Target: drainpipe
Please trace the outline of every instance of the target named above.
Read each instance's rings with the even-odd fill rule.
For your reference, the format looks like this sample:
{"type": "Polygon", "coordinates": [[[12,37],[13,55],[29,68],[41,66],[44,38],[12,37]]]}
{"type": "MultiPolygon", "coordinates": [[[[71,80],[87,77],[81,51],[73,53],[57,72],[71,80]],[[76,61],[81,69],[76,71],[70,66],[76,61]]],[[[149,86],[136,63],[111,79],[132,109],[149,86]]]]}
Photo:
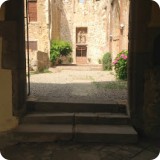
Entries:
{"type": "Polygon", "coordinates": [[[26,7],[25,13],[26,11],[25,15],[26,14],[25,18],[26,20],[26,42],[27,56],[28,61],[27,62],[28,68],[27,66],[28,74],[28,91],[27,96],[31,95],[30,94],[30,71],[29,64],[30,66],[29,61],[29,57],[30,59],[29,54],[29,38],[28,23],[28,0],[26,0],[26,2],[25,7],[26,5],[25,9],[26,7]]]}

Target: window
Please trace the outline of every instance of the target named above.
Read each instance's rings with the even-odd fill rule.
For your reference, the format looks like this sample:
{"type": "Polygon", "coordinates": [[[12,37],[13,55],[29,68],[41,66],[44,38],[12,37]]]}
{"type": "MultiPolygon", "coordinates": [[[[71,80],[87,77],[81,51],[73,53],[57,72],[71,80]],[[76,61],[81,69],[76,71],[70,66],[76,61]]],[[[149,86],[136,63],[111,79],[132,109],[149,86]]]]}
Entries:
{"type": "Polygon", "coordinates": [[[76,51],[76,56],[79,57],[86,57],[87,55],[87,47],[85,46],[77,46],[76,51]]]}
{"type": "Polygon", "coordinates": [[[35,21],[37,21],[37,0],[28,0],[28,14],[29,20],[30,22],[35,21]]]}
{"type": "MultiPolygon", "coordinates": [[[[29,49],[32,50],[37,50],[37,41],[29,41],[29,49]]],[[[26,49],[27,47],[27,41],[26,43],[26,49]]]]}

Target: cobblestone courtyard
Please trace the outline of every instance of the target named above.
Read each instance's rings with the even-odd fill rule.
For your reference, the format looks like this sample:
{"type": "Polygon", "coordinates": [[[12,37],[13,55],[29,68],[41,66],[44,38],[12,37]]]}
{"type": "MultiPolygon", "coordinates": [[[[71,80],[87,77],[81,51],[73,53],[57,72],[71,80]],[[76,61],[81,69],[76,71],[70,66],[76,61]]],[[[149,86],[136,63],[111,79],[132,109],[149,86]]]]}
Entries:
{"type": "Polygon", "coordinates": [[[56,67],[57,68],[52,68],[50,69],[51,73],[35,74],[31,75],[31,96],[36,97],[41,97],[41,99],[46,99],[46,98],[54,101],[69,102],[82,102],[105,103],[126,103],[127,99],[127,82],[116,81],[116,79],[114,73],[110,71],[90,71],[79,69],[75,67],[71,69],[56,67]]]}

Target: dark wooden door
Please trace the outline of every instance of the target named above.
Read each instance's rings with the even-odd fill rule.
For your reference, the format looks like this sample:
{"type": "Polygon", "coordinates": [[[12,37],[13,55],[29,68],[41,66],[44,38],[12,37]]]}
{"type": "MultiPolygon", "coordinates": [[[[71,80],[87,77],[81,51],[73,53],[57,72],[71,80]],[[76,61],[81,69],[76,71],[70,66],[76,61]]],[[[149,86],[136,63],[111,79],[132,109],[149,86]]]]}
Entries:
{"type": "Polygon", "coordinates": [[[76,50],[76,63],[79,64],[86,64],[87,62],[87,46],[85,45],[77,45],[76,50]]]}

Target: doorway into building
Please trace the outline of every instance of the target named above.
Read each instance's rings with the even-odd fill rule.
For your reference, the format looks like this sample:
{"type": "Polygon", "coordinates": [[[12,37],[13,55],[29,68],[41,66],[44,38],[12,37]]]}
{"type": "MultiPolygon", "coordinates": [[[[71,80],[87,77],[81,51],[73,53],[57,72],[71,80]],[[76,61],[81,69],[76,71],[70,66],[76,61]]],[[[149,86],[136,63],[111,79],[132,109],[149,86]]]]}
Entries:
{"type": "Polygon", "coordinates": [[[30,96],[37,97],[44,99],[50,99],[53,101],[71,101],[84,102],[111,103],[123,103],[127,104],[127,81],[117,80],[116,74],[114,69],[113,64],[118,53],[123,50],[127,50],[128,46],[127,36],[128,34],[128,27],[129,3],[126,1],[121,4],[121,6],[127,5],[124,12],[120,7],[120,2],[116,1],[111,2],[104,2],[99,1],[91,2],[87,1],[83,3],[74,1],[74,2],[65,3],[60,5],[58,0],[47,4],[48,11],[45,6],[37,2],[28,0],[28,25],[29,31],[28,46],[29,52],[28,65],[28,69],[30,73],[28,80],[28,87],[30,92],[30,96]],[[68,57],[60,56],[54,65],[50,64],[50,47],[49,43],[55,40],[62,40],[71,44],[72,48],[72,54],[68,57]],[[112,70],[106,71],[103,70],[103,56],[109,51],[112,57],[111,64],[112,70]],[[41,14],[44,10],[46,14],[45,18],[41,14]],[[103,2],[107,6],[102,9],[103,2]],[[70,9],[70,3],[73,3],[72,9],[70,9]],[[36,48],[31,44],[36,42],[36,48]],[[92,5],[98,8],[91,8],[92,5]],[[116,19],[116,22],[114,26],[114,19],[116,19]],[[92,15],[88,13],[89,11],[93,14],[92,15]],[[34,10],[35,7],[39,9],[34,10]],[[42,25],[38,22],[44,23],[42,25]],[[79,12],[83,10],[85,12],[79,12]]]}
{"type": "Polygon", "coordinates": [[[87,64],[87,27],[82,27],[80,28],[76,28],[76,64],[87,64]]]}
{"type": "MultiPolygon", "coordinates": [[[[139,123],[139,122],[143,123],[143,111],[142,113],[144,101],[145,100],[144,96],[144,87],[148,88],[144,82],[144,76],[147,70],[151,69],[150,63],[150,59],[152,56],[152,41],[154,40],[155,36],[159,34],[159,30],[155,29],[158,25],[159,27],[159,22],[156,23],[157,17],[156,15],[152,20],[151,18],[151,24],[149,18],[151,13],[150,12],[151,7],[150,6],[150,0],[145,3],[142,1],[137,1],[132,3],[132,11],[131,19],[130,23],[132,28],[130,30],[130,44],[131,42],[130,50],[132,53],[130,59],[130,79],[129,83],[130,83],[129,87],[130,93],[130,107],[132,107],[134,114],[132,112],[135,121],[139,123]],[[141,6],[144,6],[144,13],[146,14],[141,13],[141,6]],[[144,63],[141,63],[141,60],[145,60],[144,63]],[[136,13],[137,16],[132,16],[136,13]],[[138,21],[142,18],[143,21],[138,21]],[[151,41],[150,41],[150,36],[152,37],[151,41]],[[147,44],[151,44],[148,47],[147,44]],[[137,28],[134,26],[138,26],[137,28]]],[[[24,81],[25,83],[25,74],[24,53],[23,55],[24,49],[24,37],[23,35],[24,31],[23,20],[24,18],[22,13],[23,11],[23,6],[21,11],[17,9],[15,13],[12,8],[24,5],[22,0],[18,4],[15,0],[10,3],[9,1],[6,7],[6,21],[4,24],[2,21],[2,28],[5,28],[5,26],[10,26],[10,24],[15,24],[11,27],[13,31],[13,26],[17,29],[17,34],[15,31],[10,33],[16,33],[15,37],[11,37],[15,40],[12,42],[17,42],[17,45],[14,44],[15,54],[10,54],[14,52],[9,52],[8,44],[10,41],[10,39],[3,39],[3,47],[4,52],[2,55],[2,65],[4,69],[8,69],[12,70],[12,76],[10,72],[10,76],[9,79],[13,80],[9,82],[13,84],[13,95],[12,100],[13,98],[14,113],[24,106],[25,106],[25,98],[24,94],[25,86],[24,81]],[[13,19],[15,23],[10,23],[13,19]],[[16,22],[19,23],[16,28],[16,22]],[[9,54],[3,54],[5,53],[11,53],[9,54]],[[8,12],[11,10],[13,12],[8,12]]],[[[38,31],[39,35],[43,35],[44,32],[42,30],[38,31]]],[[[120,27],[125,28],[125,25],[120,25],[120,27]]],[[[38,50],[42,51],[41,49],[38,44],[38,50]]],[[[77,26],[80,27],[84,27],[87,25],[77,26]]],[[[106,6],[102,9],[106,10],[106,6]]],[[[157,14],[153,11],[154,15],[157,14]]],[[[116,2],[115,0],[111,2],[116,2]]],[[[88,28],[88,32],[90,31],[88,28]]],[[[66,19],[61,18],[64,20],[66,19]]],[[[3,35],[4,37],[7,36],[3,35]]],[[[75,10],[72,11],[75,12],[75,10]]],[[[41,58],[38,59],[41,60],[41,58]]],[[[45,5],[40,5],[43,6],[45,5]]],[[[39,52],[42,53],[44,52],[39,52]]],[[[86,52],[89,53],[91,52],[86,52]]]]}

